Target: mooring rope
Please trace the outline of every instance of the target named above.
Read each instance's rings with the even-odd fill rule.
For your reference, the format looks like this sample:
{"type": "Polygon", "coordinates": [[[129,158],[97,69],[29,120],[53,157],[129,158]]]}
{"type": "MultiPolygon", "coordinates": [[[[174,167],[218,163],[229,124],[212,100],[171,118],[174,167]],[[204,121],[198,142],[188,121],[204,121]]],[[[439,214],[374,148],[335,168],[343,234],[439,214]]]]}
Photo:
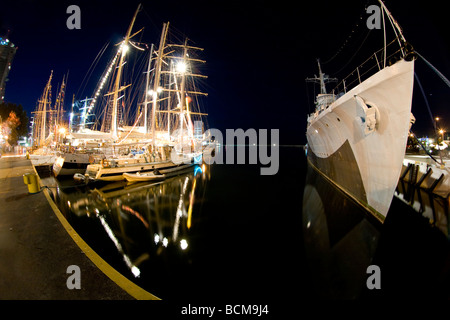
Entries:
{"type": "Polygon", "coordinates": [[[450,87],[450,81],[436,68],[427,60],[419,53],[416,50],[415,52],[430,68],[443,80],[446,85],[450,87]]]}

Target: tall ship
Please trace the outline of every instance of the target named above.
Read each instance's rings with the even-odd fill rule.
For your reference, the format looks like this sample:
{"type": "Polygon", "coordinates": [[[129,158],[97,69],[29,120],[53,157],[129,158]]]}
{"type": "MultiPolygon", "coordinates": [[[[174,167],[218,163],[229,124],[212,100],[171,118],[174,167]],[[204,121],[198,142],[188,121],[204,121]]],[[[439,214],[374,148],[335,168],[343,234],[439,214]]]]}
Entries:
{"type": "MultiPolygon", "coordinates": [[[[186,165],[199,163],[202,158],[204,118],[207,114],[200,111],[199,97],[208,95],[200,91],[197,80],[208,77],[197,73],[198,65],[205,63],[198,55],[203,49],[195,46],[186,38],[180,43],[169,31],[169,22],[164,23],[158,47],[133,40],[143,29],[133,33],[136,18],[143,6],[139,5],[135,13],[124,38],[118,45],[117,52],[105,71],[92,99],[84,99],[85,105],[82,109],[80,125],[70,125],[72,146],[84,144],[97,144],[98,154],[90,158],[86,168],[86,175],[97,180],[113,181],[126,179],[122,174],[128,174],[130,179],[160,179],[173,175],[180,170],[184,170],[186,165]],[[142,76],[133,83],[124,84],[127,67],[130,74],[141,73],[142,76]],[[130,63],[133,49],[142,53],[144,57],[136,63],[130,63]],[[93,126],[88,128],[90,116],[96,119],[93,126]],[[137,69],[145,65],[147,70],[135,70],[135,64],[137,69]],[[107,93],[101,94],[104,87],[109,89],[107,93]],[[138,96],[144,96],[138,101],[132,102],[138,96]]],[[[63,166],[66,162],[61,159],[63,166]]]]}
{"type": "Polygon", "coordinates": [[[37,103],[35,111],[32,112],[31,131],[30,135],[32,148],[29,156],[32,162],[35,166],[48,165],[53,164],[58,155],[57,150],[63,139],[64,130],[63,111],[64,98],[68,75],[63,75],[62,84],[58,87],[56,98],[52,106],[52,87],[53,71],[51,71],[50,76],[45,86],[42,94],[37,103]]]}
{"type": "Polygon", "coordinates": [[[411,110],[414,76],[414,65],[415,55],[411,47],[406,41],[399,26],[381,0],[380,2],[381,10],[387,17],[393,28],[396,37],[390,44],[384,43],[384,47],[375,53],[352,73],[356,76],[356,83],[350,88],[350,80],[346,78],[330,93],[326,90],[326,83],[334,80],[323,73],[319,62],[319,75],[306,80],[320,83],[320,93],[316,96],[315,111],[307,117],[307,158],[309,163],[327,178],[366,209],[382,223],[387,215],[402,168],[410,125],[414,120],[411,110]],[[373,63],[374,68],[371,75],[367,75],[369,61],[373,63]]]}

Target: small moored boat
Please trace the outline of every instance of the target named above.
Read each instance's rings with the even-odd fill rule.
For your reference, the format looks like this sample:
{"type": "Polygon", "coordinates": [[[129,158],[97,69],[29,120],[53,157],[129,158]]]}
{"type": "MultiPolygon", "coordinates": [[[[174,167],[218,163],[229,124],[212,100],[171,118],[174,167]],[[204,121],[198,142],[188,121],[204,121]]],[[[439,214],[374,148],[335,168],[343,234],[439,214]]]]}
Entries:
{"type": "Polygon", "coordinates": [[[184,173],[196,165],[192,163],[190,164],[183,164],[173,168],[159,170],[157,169],[151,172],[145,173],[136,172],[138,173],[123,173],[123,177],[129,182],[153,181],[158,181],[163,180],[169,177],[175,176],[179,174],[184,173]]]}

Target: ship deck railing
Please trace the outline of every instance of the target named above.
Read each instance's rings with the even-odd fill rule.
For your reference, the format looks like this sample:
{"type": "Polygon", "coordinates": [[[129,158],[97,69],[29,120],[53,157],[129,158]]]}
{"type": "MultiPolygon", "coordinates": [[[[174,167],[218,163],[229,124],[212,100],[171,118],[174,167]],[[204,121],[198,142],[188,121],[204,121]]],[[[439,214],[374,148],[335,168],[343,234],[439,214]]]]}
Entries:
{"type": "Polygon", "coordinates": [[[384,47],[375,52],[349,74],[345,77],[333,88],[332,93],[339,97],[347,92],[347,91],[361,83],[368,78],[386,67],[386,65],[391,65],[400,59],[402,53],[400,48],[396,44],[397,40],[395,38],[393,41],[386,45],[386,60],[384,57],[384,47]]]}

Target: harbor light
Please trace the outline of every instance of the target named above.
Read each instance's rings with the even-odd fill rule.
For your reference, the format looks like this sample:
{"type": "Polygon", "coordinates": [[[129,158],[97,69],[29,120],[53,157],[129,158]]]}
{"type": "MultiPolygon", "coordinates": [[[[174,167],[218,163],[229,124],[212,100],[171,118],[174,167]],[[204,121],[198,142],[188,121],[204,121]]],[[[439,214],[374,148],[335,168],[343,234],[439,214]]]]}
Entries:
{"type": "Polygon", "coordinates": [[[185,250],[188,246],[188,244],[186,240],[185,239],[181,239],[183,240],[180,240],[180,246],[182,250],[185,250]]]}
{"type": "Polygon", "coordinates": [[[176,64],[176,71],[180,73],[185,73],[187,70],[187,66],[185,62],[181,61],[176,64]]]}

